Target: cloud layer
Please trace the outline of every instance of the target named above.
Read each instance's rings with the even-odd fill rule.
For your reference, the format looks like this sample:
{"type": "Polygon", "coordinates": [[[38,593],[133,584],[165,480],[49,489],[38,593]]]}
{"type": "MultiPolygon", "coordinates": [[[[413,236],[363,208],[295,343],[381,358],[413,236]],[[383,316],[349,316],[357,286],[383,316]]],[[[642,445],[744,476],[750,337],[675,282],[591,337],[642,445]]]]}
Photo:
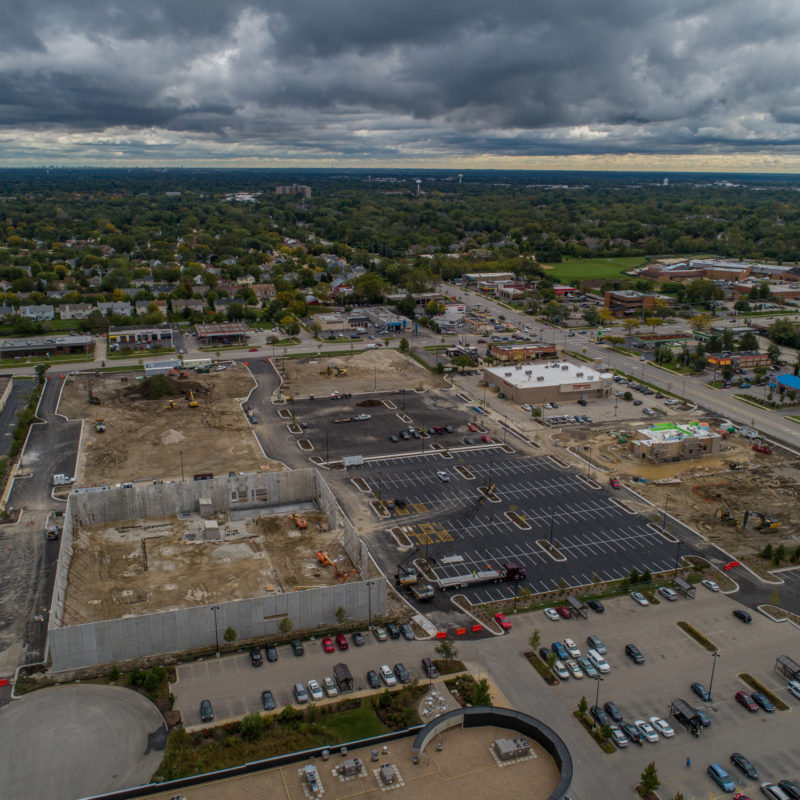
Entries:
{"type": "Polygon", "coordinates": [[[406,0],[402,3],[379,0],[242,2],[238,0],[30,1],[0,28],[0,156],[6,164],[61,162],[100,163],[383,164],[450,165],[547,157],[635,154],[637,158],[680,156],[748,157],[777,161],[800,154],[799,4],[769,0],[756,4],[730,0],[615,0],[613,4],[573,0],[521,2],[517,0],[406,0]]]}

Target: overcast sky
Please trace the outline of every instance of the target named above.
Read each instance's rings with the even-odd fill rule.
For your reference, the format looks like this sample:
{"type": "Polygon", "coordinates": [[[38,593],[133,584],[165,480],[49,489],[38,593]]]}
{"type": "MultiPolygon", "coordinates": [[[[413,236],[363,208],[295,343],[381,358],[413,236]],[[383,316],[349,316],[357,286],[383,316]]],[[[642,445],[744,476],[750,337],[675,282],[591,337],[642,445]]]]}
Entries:
{"type": "Polygon", "coordinates": [[[7,0],[0,30],[0,163],[9,166],[48,164],[278,166],[372,166],[758,170],[800,171],[800,4],[791,0],[547,0],[282,0],[247,2],[236,0],[32,0],[16,4],[12,16],[7,0]]]}

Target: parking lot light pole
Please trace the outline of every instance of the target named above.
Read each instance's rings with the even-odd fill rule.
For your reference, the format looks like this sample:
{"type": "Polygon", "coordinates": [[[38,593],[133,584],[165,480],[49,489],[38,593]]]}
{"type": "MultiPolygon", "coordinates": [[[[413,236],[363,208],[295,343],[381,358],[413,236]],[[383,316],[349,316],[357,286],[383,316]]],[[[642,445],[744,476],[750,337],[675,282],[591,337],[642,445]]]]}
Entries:
{"type": "Polygon", "coordinates": [[[715,672],[716,662],[720,655],[718,651],[714,651],[712,654],[712,668],[710,680],[709,685],[709,702],[713,701],[712,689],[713,685],[713,681],[715,672]]]}
{"type": "Polygon", "coordinates": [[[679,568],[680,557],[680,553],[682,544],[683,543],[679,540],[677,544],[676,556],[675,567],[675,577],[677,577],[677,573],[679,568]]]}
{"type": "MultiPolygon", "coordinates": [[[[599,696],[600,684],[604,679],[598,674],[596,678],[597,683],[596,696],[595,706],[598,707],[599,705],[599,696]]],[[[594,729],[596,729],[598,721],[595,713],[594,718],[594,729]]]]}
{"type": "MultiPolygon", "coordinates": [[[[667,508],[668,502],[670,498],[669,494],[666,494],[665,497],[664,509],[662,523],[662,531],[666,531],[666,526],[667,508]]],[[[676,567],[677,570],[677,564],[676,567]]]]}
{"type": "Polygon", "coordinates": [[[220,607],[216,605],[211,607],[214,615],[215,639],[216,653],[216,657],[220,658],[219,643],[218,636],[217,613],[220,607]]]}
{"type": "Polygon", "coordinates": [[[587,480],[591,478],[591,472],[590,474],[591,466],[591,456],[592,448],[590,444],[587,448],[588,449],[587,472],[587,480]]]}
{"type": "Polygon", "coordinates": [[[551,506],[550,513],[550,521],[549,544],[552,549],[553,532],[554,528],[554,514],[551,506]]]}

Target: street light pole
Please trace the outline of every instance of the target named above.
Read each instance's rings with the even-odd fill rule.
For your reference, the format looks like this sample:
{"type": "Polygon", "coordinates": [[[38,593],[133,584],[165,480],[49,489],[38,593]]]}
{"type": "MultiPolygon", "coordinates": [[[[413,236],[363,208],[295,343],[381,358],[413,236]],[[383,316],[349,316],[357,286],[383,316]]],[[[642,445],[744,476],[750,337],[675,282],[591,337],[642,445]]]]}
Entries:
{"type": "Polygon", "coordinates": [[[664,509],[662,523],[662,531],[666,531],[666,526],[667,508],[668,502],[670,498],[669,494],[665,494],[665,500],[664,509]]]}
{"type": "Polygon", "coordinates": [[[713,685],[713,681],[715,672],[716,662],[720,655],[718,651],[714,651],[712,654],[712,668],[710,681],[709,686],[709,702],[713,701],[712,689],[713,685]]]}
{"type": "Polygon", "coordinates": [[[590,444],[588,447],[587,476],[587,480],[591,478],[590,470],[591,468],[591,456],[592,448],[590,444]]]}
{"type": "Polygon", "coordinates": [[[220,656],[219,645],[218,632],[217,617],[217,613],[220,607],[216,605],[211,607],[214,615],[215,638],[216,654],[217,658],[220,656]]]}
{"type": "Polygon", "coordinates": [[[552,549],[552,544],[554,528],[554,514],[551,506],[550,513],[550,521],[549,544],[552,549]]]}
{"type": "MultiPolygon", "coordinates": [[[[599,697],[600,683],[604,680],[598,673],[596,680],[597,681],[596,698],[595,706],[598,707],[599,705],[599,697]]],[[[597,715],[593,715],[594,725],[594,729],[598,728],[597,727],[597,715]]]]}
{"type": "Polygon", "coordinates": [[[676,555],[675,566],[675,577],[677,577],[678,567],[679,569],[680,554],[682,542],[678,540],[676,555]]]}

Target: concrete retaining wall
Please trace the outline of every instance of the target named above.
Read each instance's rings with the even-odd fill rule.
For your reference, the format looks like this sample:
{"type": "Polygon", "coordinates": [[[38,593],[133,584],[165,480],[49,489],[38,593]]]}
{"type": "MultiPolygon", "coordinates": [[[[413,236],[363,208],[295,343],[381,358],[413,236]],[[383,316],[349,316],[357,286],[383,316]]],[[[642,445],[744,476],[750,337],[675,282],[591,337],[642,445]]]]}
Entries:
{"type": "MultiPolygon", "coordinates": [[[[330,527],[342,529],[342,546],[363,575],[371,568],[367,548],[336,502],[334,495],[317,471],[309,469],[289,472],[239,475],[204,481],[143,485],[125,489],[105,487],[76,490],[70,494],[62,535],[61,550],[56,571],[48,639],[48,656],[55,672],[163,654],[176,653],[215,645],[215,614],[209,605],[62,627],[75,528],[83,525],[104,524],[127,519],[155,518],[197,511],[199,498],[210,498],[215,509],[264,508],[313,501],[328,516],[330,527]]],[[[387,588],[385,579],[377,578],[295,592],[217,603],[216,626],[219,639],[229,625],[235,629],[239,639],[278,636],[281,619],[288,617],[296,631],[336,624],[335,611],[342,606],[350,619],[366,619],[387,614],[387,588]]]]}

